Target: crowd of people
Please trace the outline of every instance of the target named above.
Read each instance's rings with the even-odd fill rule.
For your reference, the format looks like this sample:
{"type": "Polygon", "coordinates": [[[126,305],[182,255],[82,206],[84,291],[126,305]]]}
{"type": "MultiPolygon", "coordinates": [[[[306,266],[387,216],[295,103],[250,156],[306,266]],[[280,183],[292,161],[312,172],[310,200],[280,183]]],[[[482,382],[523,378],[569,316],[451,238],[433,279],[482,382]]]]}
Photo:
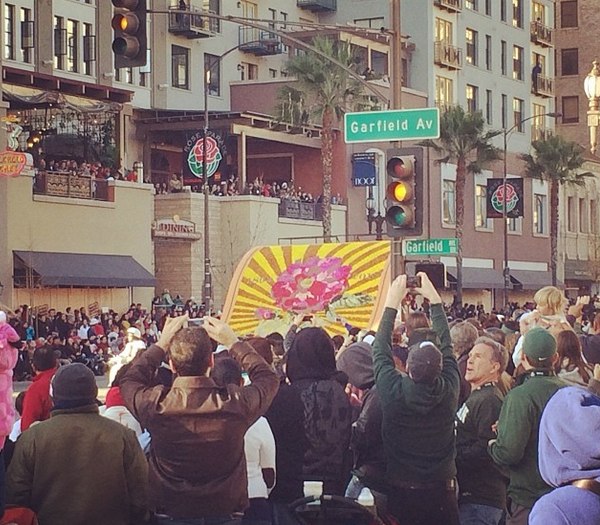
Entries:
{"type": "Polygon", "coordinates": [[[138,176],[134,169],[120,169],[104,165],[99,161],[92,162],[84,161],[80,162],[74,159],[64,159],[60,160],[39,158],[36,168],[40,171],[69,173],[75,175],[86,177],[90,177],[97,180],[117,180],[133,182],[138,181],[138,176]]]}
{"type": "Polygon", "coordinates": [[[135,304],[123,315],[111,311],[92,317],[82,308],[32,317],[25,307],[8,319],[0,313],[0,377],[19,368],[17,347],[30,344],[34,382],[16,402],[22,415],[13,428],[11,392],[0,389],[0,439],[6,439],[3,455],[8,467],[5,483],[7,502],[34,510],[41,524],[124,524],[281,525],[301,523],[297,516],[313,517],[320,523],[382,523],[390,525],[550,524],[600,524],[600,463],[593,435],[600,426],[600,315],[594,298],[584,296],[571,303],[552,285],[539,290],[531,303],[488,313],[476,305],[445,305],[426,274],[421,273],[419,288],[409,288],[405,276],[399,276],[390,286],[376,331],[347,326],[347,337],[331,337],[312,316],[299,312],[286,334],[241,338],[222,320],[207,315],[193,298],[185,302],[165,290],[149,311],[135,304]],[[110,388],[101,407],[92,365],[75,357],[74,343],[107,356],[103,362],[111,367],[110,388]],[[320,498],[321,493],[339,497],[337,507],[320,498]]]}

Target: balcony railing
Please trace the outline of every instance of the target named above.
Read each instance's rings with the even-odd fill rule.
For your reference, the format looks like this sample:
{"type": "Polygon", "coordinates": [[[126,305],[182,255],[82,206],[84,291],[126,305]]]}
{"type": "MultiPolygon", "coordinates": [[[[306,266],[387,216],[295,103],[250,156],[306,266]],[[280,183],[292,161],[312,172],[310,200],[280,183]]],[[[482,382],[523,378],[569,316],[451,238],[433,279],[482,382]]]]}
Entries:
{"type": "Polygon", "coordinates": [[[451,12],[460,12],[462,9],[462,0],[434,0],[434,4],[439,7],[447,10],[451,12]]]}
{"type": "Polygon", "coordinates": [[[307,9],[313,11],[337,11],[337,0],[297,0],[297,7],[307,9]]]}
{"type": "Polygon", "coordinates": [[[74,174],[70,172],[50,171],[39,171],[35,177],[33,190],[33,194],[72,198],[87,199],[94,200],[109,201],[108,182],[107,180],[92,179],[92,177],[74,174]]]}
{"type": "Polygon", "coordinates": [[[545,25],[538,21],[535,21],[530,23],[530,29],[531,41],[542,46],[547,47],[551,47],[553,44],[553,29],[545,25]]]}
{"type": "Polygon", "coordinates": [[[322,205],[319,203],[314,203],[302,202],[297,200],[287,199],[281,199],[279,206],[279,217],[289,218],[293,219],[314,220],[318,221],[322,220],[322,205]]]}
{"type": "Polygon", "coordinates": [[[240,51],[251,53],[260,56],[274,55],[283,53],[283,47],[280,37],[273,33],[249,27],[239,27],[239,47],[240,51]]]}
{"type": "Polygon", "coordinates": [[[462,68],[462,49],[458,47],[449,44],[443,41],[436,41],[434,49],[434,60],[436,64],[452,69],[458,69],[462,68]]]}
{"type": "MultiPolygon", "coordinates": [[[[210,37],[219,32],[219,20],[202,15],[198,9],[191,7],[192,14],[178,13],[169,13],[169,32],[184,36],[189,39],[210,37]],[[194,12],[198,12],[200,14],[193,14],[194,12]]],[[[171,6],[169,10],[178,10],[179,6],[171,6]]]]}
{"type": "Polygon", "coordinates": [[[533,93],[539,96],[546,98],[550,98],[554,96],[554,79],[552,78],[540,75],[537,75],[532,82],[533,84],[532,89],[533,93]]]}

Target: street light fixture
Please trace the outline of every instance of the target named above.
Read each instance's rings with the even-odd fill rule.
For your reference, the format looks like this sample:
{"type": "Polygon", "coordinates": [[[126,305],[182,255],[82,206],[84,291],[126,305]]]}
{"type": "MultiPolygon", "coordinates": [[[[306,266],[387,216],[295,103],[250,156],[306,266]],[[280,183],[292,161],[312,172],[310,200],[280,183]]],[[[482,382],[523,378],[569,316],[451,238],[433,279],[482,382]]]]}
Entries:
{"type": "Polygon", "coordinates": [[[372,232],[373,223],[375,226],[376,240],[383,240],[383,224],[385,223],[386,219],[384,215],[381,215],[379,210],[375,215],[375,200],[373,196],[373,188],[371,185],[368,190],[368,196],[366,200],[367,218],[368,226],[369,230],[368,231],[370,235],[372,232]]]}
{"type": "Polygon", "coordinates": [[[599,108],[600,98],[600,63],[596,60],[594,60],[592,69],[586,77],[584,81],[584,90],[589,102],[587,114],[588,118],[588,126],[590,130],[590,150],[593,155],[596,151],[597,147],[597,131],[600,119],[600,112],[599,108]]]}
{"type": "Polygon", "coordinates": [[[209,198],[210,188],[207,173],[207,143],[209,127],[208,97],[211,78],[211,71],[209,66],[204,73],[204,120],[202,152],[202,172],[204,179],[204,285],[203,296],[206,315],[210,315],[211,311],[212,291],[212,280],[210,256],[210,252],[209,207],[209,198]]]}
{"type": "Polygon", "coordinates": [[[563,114],[556,112],[542,113],[544,114],[535,115],[525,118],[514,124],[511,128],[503,130],[503,186],[503,207],[502,211],[503,227],[503,241],[504,261],[503,274],[504,278],[503,295],[504,306],[508,305],[508,296],[510,285],[510,270],[509,265],[508,242],[507,201],[506,197],[507,193],[506,189],[507,179],[507,147],[508,137],[514,130],[518,128],[524,123],[530,120],[543,117],[559,118],[563,114]]]}

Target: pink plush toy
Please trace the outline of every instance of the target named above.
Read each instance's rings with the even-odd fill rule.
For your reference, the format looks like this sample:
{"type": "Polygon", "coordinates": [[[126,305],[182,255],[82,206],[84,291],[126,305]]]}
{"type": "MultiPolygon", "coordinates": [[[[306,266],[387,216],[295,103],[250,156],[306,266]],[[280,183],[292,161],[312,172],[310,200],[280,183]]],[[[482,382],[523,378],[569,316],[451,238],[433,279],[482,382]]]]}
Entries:
{"type": "Polygon", "coordinates": [[[13,368],[15,367],[18,357],[18,351],[10,344],[20,340],[19,336],[12,326],[7,323],[6,313],[0,310],[0,450],[3,448],[6,437],[10,434],[15,418],[15,412],[12,397],[12,384],[13,368]]]}

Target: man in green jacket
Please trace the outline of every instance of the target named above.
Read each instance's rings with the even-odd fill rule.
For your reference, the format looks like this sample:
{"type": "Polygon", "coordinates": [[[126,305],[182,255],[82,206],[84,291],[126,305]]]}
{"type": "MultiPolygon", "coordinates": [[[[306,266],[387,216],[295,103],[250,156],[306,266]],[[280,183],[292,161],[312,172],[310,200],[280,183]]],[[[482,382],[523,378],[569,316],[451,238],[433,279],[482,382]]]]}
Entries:
{"type": "Polygon", "coordinates": [[[424,341],[410,347],[407,363],[407,377],[396,371],[391,351],[392,333],[396,316],[407,293],[406,275],[398,276],[390,286],[383,314],[373,346],[373,358],[376,384],[382,405],[383,417],[382,433],[387,464],[388,498],[388,509],[402,525],[459,525],[458,509],[456,497],[455,434],[454,430],[459,390],[459,370],[453,354],[448,325],[440,296],[425,273],[420,272],[421,286],[410,291],[421,295],[431,302],[432,327],[440,343],[439,349],[431,341],[424,341]]]}
{"type": "Polygon", "coordinates": [[[19,437],[7,475],[7,502],[27,507],[36,512],[40,523],[46,525],[139,525],[148,522],[147,463],[134,432],[122,425],[99,415],[96,399],[98,391],[93,372],[82,363],[74,363],[59,368],[50,383],[54,407],[50,418],[31,427],[19,437]]]}
{"type": "Polygon", "coordinates": [[[541,416],[545,405],[558,389],[567,385],[556,376],[553,368],[557,358],[556,341],[549,331],[539,326],[528,331],[523,341],[522,365],[526,371],[519,379],[522,383],[507,394],[500,413],[497,438],[490,441],[488,450],[495,463],[508,469],[510,480],[508,490],[508,510],[507,525],[527,525],[529,514],[535,502],[545,494],[551,491],[551,487],[542,480],[538,467],[538,433],[541,416]]]}

